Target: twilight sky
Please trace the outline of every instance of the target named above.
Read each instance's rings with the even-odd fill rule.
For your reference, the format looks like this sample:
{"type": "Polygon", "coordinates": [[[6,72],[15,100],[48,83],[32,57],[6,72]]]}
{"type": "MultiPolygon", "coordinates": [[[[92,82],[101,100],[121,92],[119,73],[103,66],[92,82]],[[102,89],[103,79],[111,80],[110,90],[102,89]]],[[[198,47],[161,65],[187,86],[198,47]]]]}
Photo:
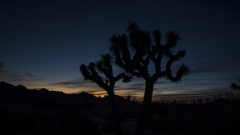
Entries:
{"type": "MultiPolygon", "coordinates": [[[[239,40],[240,32],[240,2],[236,0],[145,0],[80,0],[2,0],[0,4],[0,80],[16,85],[21,84],[31,89],[46,88],[52,90],[62,91],[66,93],[73,93],[84,91],[96,94],[105,94],[107,93],[94,83],[84,82],[82,75],[79,70],[79,65],[98,60],[101,53],[107,53],[110,45],[109,37],[113,34],[120,34],[125,33],[129,20],[137,22],[142,29],[152,31],[155,29],[160,29],[162,34],[162,43],[164,43],[165,33],[171,30],[176,31],[182,39],[174,50],[186,50],[186,56],[174,64],[176,68],[182,63],[188,65],[191,71],[189,75],[183,78],[181,83],[173,83],[163,78],[159,79],[155,85],[154,94],[154,99],[178,99],[208,97],[219,94],[232,91],[229,87],[232,82],[237,82],[240,77],[240,44],[239,40]]],[[[124,96],[130,95],[140,99],[143,95],[144,89],[144,81],[141,79],[136,79],[126,85],[118,81],[115,93],[124,96]]],[[[115,68],[116,73],[123,70],[115,68]]],[[[149,67],[150,73],[154,67],[149,67]]]]}

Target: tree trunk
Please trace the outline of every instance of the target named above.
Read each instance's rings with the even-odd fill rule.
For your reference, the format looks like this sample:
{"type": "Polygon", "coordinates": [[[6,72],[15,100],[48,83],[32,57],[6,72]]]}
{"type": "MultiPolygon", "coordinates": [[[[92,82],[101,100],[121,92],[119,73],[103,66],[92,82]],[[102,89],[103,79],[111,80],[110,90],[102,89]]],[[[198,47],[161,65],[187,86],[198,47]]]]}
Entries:
{"type": "Polygon", "coordinates": [[[143,104],[142,105],[141,116],[140,116],[138,124],[135,135],[144,135],[146,130],[146,124],[148,123],[146,123],[150,115],[151,107],[152,98],[153,90],[153,83],[150,81],[146,81],[145,91],[144,96],[143,104]]]}
{"type": "Polygon", "coordinates": [[[108,94],[111,107],[112,111],[112,118],[113,116],[115,130],[117,135],[123,135],[121,125],[120,127],[120,122],[118,116],[118,110],[117,108],[115,96],[113,90],[108,90],[107,92],[108,94]]]}

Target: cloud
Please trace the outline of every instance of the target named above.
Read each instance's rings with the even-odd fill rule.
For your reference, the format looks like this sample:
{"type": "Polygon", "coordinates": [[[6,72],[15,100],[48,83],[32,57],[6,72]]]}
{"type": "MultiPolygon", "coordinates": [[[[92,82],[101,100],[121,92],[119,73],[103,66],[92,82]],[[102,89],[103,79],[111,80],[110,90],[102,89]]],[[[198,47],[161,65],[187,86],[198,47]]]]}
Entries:
{"type": "Polygon", "coordinates": [[[75,79],[69,81],[65,81],[53,83],[51,83],[48,85],[61,86],[69,88],[80,88],[84,86],[88,87],[86,86],[95,84],[97,87],[97,84],[87,81],[83,81],[83,79],[79,78],[75,79]]]}
{"type": "Polygon", "coordinates": [[[231,90],[227,87],[217,87],[213,88],[203,89],[198,89],[197,91],[193,89],[189,89],[178,93],[177,92],[173,92],[165,93],[166,94],[159,92],[155,92],[154,96],[153,94],[153,99],[164,100],[170,100],[170,101],[175,99],[178,100],[185,100],[196,99],[203,98],[201,99],[209,98],[213,98],[219,95],[220,93],[224,98],[225,94],[226,93],[230,93],[228,92],[236,93],[235,91],[231,90]]]}
{"type": "Polygon", "coordinates": [[[24,81],[28,82],[29,81],[38,81],[43,79],[40,78],[36,78],[36,76],[32,75],[34,74],[28,73],[23,74],[13,73],[7,70],[2,70],[0,73],[0,80],[8,82],[17,82],[19,83],[24,81]]]}
{"type": "Polygon", "coordinates": [[[69,81],[64,81],[48,84],[51,85],[73,85],[83,83],[83,80],[79,79],[81,78],[76,78],[78,79],[74,79],[69,81]]]}
{"type": "Polygon", "coordinates": [[[34,76],[30,73],[26,73],[25,76],[29,77],[33,77],[34,76]]]}
{"type": "Polygon", "coordinates": [[[36,81],[41,80],[43,79],[35,78],[35,76],[33,74],[29,73],[22,74],[14,73],[5,69],[2,69],[6,66],[4,66],[4,62],[0,61],[0,80],[10,82],[15,81],[13,82],[22,81],[36,81]],[[32,78],[29,78],[30,77],[32,78]]]}
{"type": "Polygon", "coordinates": [[[229,54],[214,55],[214,56],[209,55],[205,56],[206,55],[200,56],[196,56],[187,60],[186,62],[189,63],[190,73],[190,74],[194,74],[211,73],[220,73],[228,71],[234,71],[238,70],[239,72],[240,66],[239,59],[238,59],[240,56],[240,51],[239,53],[229,54]]]}
{"type": "Polygon", "coordinates": [[[52,83],[49,85],[73,85],[80,84],[80,82],[74,82],[70,81],[67,81],[63,82],[52,83]]]}

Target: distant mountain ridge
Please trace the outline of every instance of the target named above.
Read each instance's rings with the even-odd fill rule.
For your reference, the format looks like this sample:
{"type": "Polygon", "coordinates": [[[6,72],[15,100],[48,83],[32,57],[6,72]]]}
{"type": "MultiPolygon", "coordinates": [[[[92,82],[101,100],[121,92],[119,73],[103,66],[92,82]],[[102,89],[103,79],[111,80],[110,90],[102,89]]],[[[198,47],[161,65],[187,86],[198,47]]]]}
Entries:
{"type": "Polygon", "coordinates": [[[2,125],[0,128],[0,134],[64,134],[97,134],[96,125],[91,119],[91,115],[90,110],[97,106],[98,100],[96,97],[88,93],[84,92],[77,94],[66,94],[62,92],[53,91],[43,88],[38,90],[34,89],[33,90],[29,89],[22,85],[15,86],[11,84],[2,81],[0,84],[0,125],[2,125]],[[92,126],[92,129],[88,128],[92,126]],[[54,131],[54,133],[51,132],[54,131]]]}
{"type": "MultiPolygon", "coordinates": [[[[39,97],[39,95],[49,95],[53,96],[55,95],[56,97],[61,96],[67,96],[65,97],[71,96],[73,98],[78,98],[78,100],[82,100],[80,101],[86,100],[94,102],[96,102],[99,98],[89,93],[85,92],[84,91],[77,94],[67,94],[63,92],[59,91],[51,91],[45,88],[42,88],[38,90],[34,89],[28,89],[24,86],[23,85],[19,85],[15,86],[9,83],[7,83],[3,81],[1,81],[0,84],[0,97],[4,95],[4,96],[8,96],[16,94],[18,94],[18,96],[23,96],[23,97],[30,94],[30,95],[39,97]],[[38,96],[35,94],[39,94],[38,96]],[[11,94],[9,95],[7,94],[11,94]]],[[[117,100],[123,101],[126,98],[116,95],[115,95],[117,100]]],[[[100,99],[105,100],[108,98],[107,96],[100,99]]]]}

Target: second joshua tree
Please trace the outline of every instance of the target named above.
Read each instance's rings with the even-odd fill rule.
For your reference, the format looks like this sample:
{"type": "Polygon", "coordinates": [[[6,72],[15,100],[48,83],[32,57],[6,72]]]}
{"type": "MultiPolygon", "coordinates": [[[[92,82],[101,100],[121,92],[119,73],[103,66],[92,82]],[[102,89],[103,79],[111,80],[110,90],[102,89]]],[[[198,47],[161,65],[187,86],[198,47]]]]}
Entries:
{"type": "Polygon", "coordinates": [[[111,55],[107,54],[103,55],[101,55],[101,60],[98,61],[94,63],[95,62],[89,62],[91,63],[87,66],[86,67],[83,63],[80,67],[80,70],[82,73],[84,77],[84,80],[88,80],[96,83],[102,88],[107,91],[108,96],[110,101],[112,112],[113,117],[114,121],[115,129],[117,135],[122,135],[122,131],[118,117],[118,113],[116,103],[114,92],[114,87],[117,80],[123,79],[123,82],[130,82],[130,81],[132,77],[130,76],[128,76],[124,73],[122,73],[118,75],[115,77],[113,75],[112,64],[111,66],[112,59],[111,55]],[[105,76],[106,77],[102,77],[101,74],[104,74],[105,76]]]}

